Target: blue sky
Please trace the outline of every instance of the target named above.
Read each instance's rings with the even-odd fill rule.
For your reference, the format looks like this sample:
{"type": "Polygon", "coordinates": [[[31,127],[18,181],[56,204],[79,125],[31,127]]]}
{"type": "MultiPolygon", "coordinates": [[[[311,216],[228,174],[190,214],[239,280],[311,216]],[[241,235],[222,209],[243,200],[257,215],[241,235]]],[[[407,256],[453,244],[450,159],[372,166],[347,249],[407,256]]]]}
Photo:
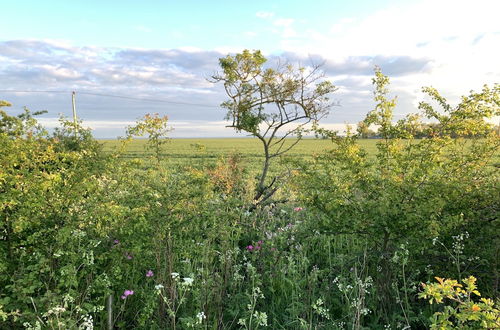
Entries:
{"type": "Polygon", "coordinates": [[[76,90],[79,115],[98,137],[112,137],[123,134],[123,128],[147,112],[158,112],[169,115],[174,131],[172,136],[233,136],[234,132],[224,128],[224,111],[216,107],[226,98],[221,88],[208,82],[206,78],[216,71],[219,57],[246,49],[260,49],[270,58],[283,57],[292,62],[307,63],[311,58],[325,63],[324,72],[340,88],[334,97],[340,104],[325,121],[325,126],[334,127],[359,121],[373,106],[370,83],[374,65],[379,65],[392,79],[394,92],[399,96],[399,117],[415,110],[415,106],[422,97],[419,91],[421,86],[432,85],[453,101],[470,90],[500,81],[500,68],[498,60],[500,40],[500,25],[496,16],[500,9],[500,1],[479,0],[474,2],[457,0],[387,1],[94,1],[19,1],[2,2],[0,25],[0,90],[20,91],[52,90],[60,93],[38,93],[0,92],[0,98],[14,103],[13,111],[19,111],[23,106],[50,111],[41,121],[52,126],[59,112],[70,116],[71,108],[69,91],[76,90]],[[117,95],[208,105],[204,107],[167,103],[138,101],[92,95],[86,93],[117,95]]]}
{"type": "Polygon", "coordinates": [[[2,19],[0,23],[0,38],[4,40],[15,39],[46,39],[67,40],[78,46],[161,48],[195,47],[208,50],[223,46],[254,48],[265,49],[269,51],[280,51],[276,46],[276,36],[271,27],[258,17],[256,13],[271,13],[278,17],[295,19],[299,25],[306,26],[312,25],[319,30],[329,29],[332,23],[346,17],[368,15],[375,10],[391,4],[403,3],[406,1],[372,1],[368,0],[344,1],[321,0],[315,1],[197,1],[190,0],[180,1],[99,1],[92,0],[82,1],[20,1],[6,1],[2,5],[2,19]],[[253,33],[266,37],[255,40],[253,33]]]}

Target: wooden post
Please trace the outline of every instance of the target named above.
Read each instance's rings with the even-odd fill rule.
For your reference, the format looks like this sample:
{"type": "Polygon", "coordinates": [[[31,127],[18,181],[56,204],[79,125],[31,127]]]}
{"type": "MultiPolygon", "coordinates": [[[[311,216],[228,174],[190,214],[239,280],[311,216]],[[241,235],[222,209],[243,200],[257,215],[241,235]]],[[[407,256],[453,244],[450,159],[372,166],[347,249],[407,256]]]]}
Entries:
{"type": "Polygon", "coordinates": [[[76,128],[77,123],[76,106],[76,102],[75,100],[76,94],[74,90],[72,93],[72,104],[73,118],[75,126],[76,128]]]}
{"type": "Polygon", "coordinates": [[[76,106],[76,102],[75,97],[76,99],[76,94],[74,90],[72,93],[72,109],[73,113],[74,129],[74,135],[76,140],[77,134],[77,123],[76,106]]]}
{"type": "Polygon", "coordinates": [[[110,294],[107,299],[107,329],[109,330],[113,330],[113,298],[112,294],[110,294]]]}

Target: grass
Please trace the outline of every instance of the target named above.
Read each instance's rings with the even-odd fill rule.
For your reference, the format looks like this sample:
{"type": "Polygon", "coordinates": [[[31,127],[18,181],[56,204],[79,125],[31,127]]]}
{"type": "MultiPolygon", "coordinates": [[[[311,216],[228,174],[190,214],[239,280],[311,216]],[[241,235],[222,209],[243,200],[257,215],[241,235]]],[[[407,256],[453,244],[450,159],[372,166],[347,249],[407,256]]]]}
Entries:
{"type": "MultiPolygon", "coordinates": [[[[180,163],[188,161],[196,161],[196,159],[207,159],[215,160],[220,157],[234,153],[240,153],[244,159],[251,163],[256,162],[260,162],[263,153],[262,144],[258,139],[250,138],[207,138],[203,139],[170,139],[163,147],[165,158],[176,163],[180,163]]],[[[287,154],[296,157],[309,157],[315,153],[319,153],[332,148],[333,144],[330,140],[313,139],[303,139],[287,154]]],[[[145,148],[147,139],[135,139],[126,147],[125,158],[140,158],[145,157],[148,153],[145,148]]],[[[366,139],[359,142],[370,153],[375,153],[377,139],[366,139]]],[[[120,143],[118,140],[101,140],[104,146],[104,150],[110,152],[119,147],[120,143]]]]}
{"type": "MultiPolygon", "coordinates": [[[[184,138],[182,139],[169,139],[167,143],[163,145],[162,163],[174,165],[179,164],[213,164],[222,157],[235,153],[239,153],[247,168],[260,168],[263,160],[263,148],[261,142],[255,138],[184,138]]],[[[304,138],[293,148],[286,155],[293,157],[307,158],[315,154],[320,153],[332,148],[333,144],[330,140],[322,139],[304,138]]],[[[129,143],[122,158],[144,158],[153,154],[146,149],[147,139],[135,139],[129,143]]],[[[357,142],[367,151],[369,156],[374,156],[377,151],[376,144],[381,140],[373,139],[361,139],[357,142]]],[[[104,147],[104,151],[111,152],[119,147],[121,142],[116,139],[100,140],[104,147]]],[[[497,150],[494,157],[490,160],[490,164],[496,167],[500,167],[500,150],[497,150]]],[[[290,139],[290,144],[295,140],[290,139]]]]}

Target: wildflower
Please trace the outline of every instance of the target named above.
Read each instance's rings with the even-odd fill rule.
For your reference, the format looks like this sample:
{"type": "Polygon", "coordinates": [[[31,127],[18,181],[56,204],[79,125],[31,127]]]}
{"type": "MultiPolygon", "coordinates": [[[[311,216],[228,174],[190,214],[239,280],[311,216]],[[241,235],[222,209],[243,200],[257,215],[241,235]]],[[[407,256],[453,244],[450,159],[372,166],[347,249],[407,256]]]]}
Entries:
{"type": "Polygon", "coordinates": [[[156,290],[160,290],[165,287],[161,284],[157,284],[156,286],[155,284],[155,288],[156,290]]]}
{"type": "Polygon", "coordinates": [[[148,277],[153,277],[154,275],[153,271],[151,270],[149,270],[147,271],[145,276],[148,277]]]}
{"type": "Polygon", "coordinates": [[[299,212],[303,210],[303,208],[301,207],[295,207],[294,210],[295,212],[299,212]]]}
{"type": "Polygon", "coordinates": [[[260,239],[257,243],[257,245],[262,245],[263,243],[262,239],[261,241],[260,239]]]}
{"type": "Polygon", "coordinates": [[[121,295],[121,299],[126,299],[129,295],[133,295],[134,293],[134,291],[132,290],[125,290],[122,296],[121,295]]]}
{"type": "Polygon", "coordinates": [[[192,278],[186,277],[184,279],[183,277],[184,284],[188,286],[192,285],[192,284],[194,280],[192,278]]]}
{"type": "Polygon", "coordinates": [[[206,316],[203,311],[202,311],[198,313],[196,317],[197,317],[197,324],[201,324],[202,323],[205,318],[206,320],[206,316]]]}
{"type": "Polygon", "coordinates": [[[252,251],[254,249],[253,245],[249,245],[245,248],[249,251],[252,251]]]}
{"type": "Polygon", "coordinates": [[[118,239],[115,239],[113,242],[114,245],[116,245],[120,243],[118,239]]]}
{"type": "Polygon", "coordinates": [[[131,254],[127,252],[125,254],[126,259],[130,260],[134,258],[133,257],[132,254],[131,254]]]}
{"type": "Polygon", "coordinates": [[[261,248],[260,244],[259,246],[258,244],[256,247],[255,245],[255,250],[260,250],[261,248]]]}
{"type": "Polygon", "coordinates": [[[171,275],[174,280],[178,278],[179,278],[179,273],[173,272],[172,271],[171,275]]]}
{"type": "Polygon", "coordinates": [[[472,309],[472,311],[476,312],[480,311],[480,307],[476,304],[474,304],[471,309],[472,309]]]}

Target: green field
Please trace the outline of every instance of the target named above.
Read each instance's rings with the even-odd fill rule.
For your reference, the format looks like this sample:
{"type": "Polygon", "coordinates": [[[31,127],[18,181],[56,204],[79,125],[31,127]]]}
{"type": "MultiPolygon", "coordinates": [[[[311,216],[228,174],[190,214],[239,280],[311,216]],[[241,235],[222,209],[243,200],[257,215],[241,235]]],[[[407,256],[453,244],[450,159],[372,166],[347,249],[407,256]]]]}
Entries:
{"type": "MultiPolygon", "coordinates": [[[[189,160],[198,159],[216,159],[220,157],[234,153],[240,153],[246,160],[250,162],[258,160],[262,158],[263,151],[261,142],[257,139],[253,138],[214,138],[194,139],[171,139],[163,146],[165,158],[177,163],[189,160]]],[[[302,139],[287,155],[298,157],[309,157],[314,154],[322,152],[334,146],[330,140],[318,139],[302,139]]],[[[129,158],[141,158],[148,154],[146,148],[147,139],[135,139],[127,146],[124,157],[129,158]]],[[[358,141],[369,153],[375,153],[377,139],[367,139],[358,141]]],[[[120,146],[120,140],[101,140],[104,146],[104,151],[111,152],[120,146]]],[[[290,139],[290,144],[295,140],[290,139]]]]}

